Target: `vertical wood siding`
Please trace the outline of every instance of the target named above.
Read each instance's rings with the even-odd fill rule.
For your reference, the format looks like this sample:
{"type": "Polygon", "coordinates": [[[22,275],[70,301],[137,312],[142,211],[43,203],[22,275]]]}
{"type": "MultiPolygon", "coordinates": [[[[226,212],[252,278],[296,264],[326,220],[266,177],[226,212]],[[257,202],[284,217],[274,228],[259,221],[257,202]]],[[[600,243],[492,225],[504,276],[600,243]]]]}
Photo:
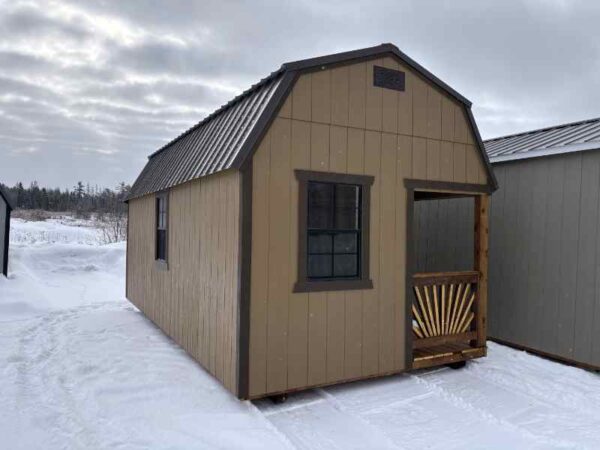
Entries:
{"type": "Polygon", "coordinates": [[[471,198],[452,198],[446,199],[418,201],[414,203],[414,236],[414,244],[417,272],[440,272],[474,270],[474,208],[475,200],[471,198]]]}
{"type": "Polygon", "coordinates": [[[390,57],[301,75],[253,157],[253,201],[250,343],[250,395],[254,397],[276,392],[405,370],[405,325],[404,308],[406,209],[405,178],[412,178],[486,184],[486,174],[462,106],[390,57]],[[297,274],[298,242],[298,186],[293,169],[373,175],[375,179],[371,192],[370,267],[374,288],[365,290],[306,293],[291,293],[297,274]],[[403,70],[406,74],[406,92],[373,87],[373,65],[403,70]]]}
{"type": "Polygon", "coordinates": [[[237,395],[238,315],[238,295],[240,220],[240,173],[228,171],[176,186],[169,191],[168,215],[168,271],[160,271],[154,266],[155,218],[155,195],[149,195],[129,201],[129,218],[127,291],[129,300],[233,393],[237,395]]]}
{"type": "MultiPolygon", "coordinates": [[[[600,152],[593,151],[499,164],[494,167],[500,188],[492,197],[490,210],[489,335],[508,342],[587,365],[600,367],[600,152]]],[[[459,254],[470,254],[473,245],[469,242],[449,240],[435,242],[436,235],[446,229],[449,234],[456,228],[472,223],[472,210],[459,209],[457,215],[445,217],[444,210],[452,203],[456,204],[465,200],[446,200],[438,202],[423,202],[420,217],[428,223],[422,230],[417,253],[421,267],[430,268],[436,264],[432,259],[431,245],[437,245],[435,253],[442,254],[455,252],[454,244],[459,245],[459,254]]]]}
{"type": "Polygon", "coordinates": [[[490,335],[510,342],[581,363],[600,367],[600,241],[599,215],[600,203],[600,152],[583,152],[579,153],[498,165],[495,169],[501,188],[492,198],[491,216],[490,283],[490,335]]]}

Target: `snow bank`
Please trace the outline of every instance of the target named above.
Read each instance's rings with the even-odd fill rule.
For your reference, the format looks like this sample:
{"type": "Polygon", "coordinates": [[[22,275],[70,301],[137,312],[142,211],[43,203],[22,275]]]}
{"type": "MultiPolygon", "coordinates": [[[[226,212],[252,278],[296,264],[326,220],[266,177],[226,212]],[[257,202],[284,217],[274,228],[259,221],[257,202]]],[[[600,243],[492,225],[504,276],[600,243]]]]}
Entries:
{"type": "Polygon", "coordinates": [[[30,222],[17,219],[11,222],[9,266],[9,279],[0,276],[0,322],[43,314],[51,311],[110,300],[118,302],[124,301],[125,242],[100,246],[98,239],[98,230],[85,221],[67,221],[63,219],[53,219],[43,222],[30,222]]]}
{"type": "Polygon", "coordinates": [[[91,221],[76,219],[66,217],[60,218],[49,219],[45,221],[28,221],[16,218],[11,220],[10,241],[11,245],[17,246],[37,244],[46,245],[56,243],[71,243],[93,245],[97,245],[99,235],[98,230],[91,221]]]}

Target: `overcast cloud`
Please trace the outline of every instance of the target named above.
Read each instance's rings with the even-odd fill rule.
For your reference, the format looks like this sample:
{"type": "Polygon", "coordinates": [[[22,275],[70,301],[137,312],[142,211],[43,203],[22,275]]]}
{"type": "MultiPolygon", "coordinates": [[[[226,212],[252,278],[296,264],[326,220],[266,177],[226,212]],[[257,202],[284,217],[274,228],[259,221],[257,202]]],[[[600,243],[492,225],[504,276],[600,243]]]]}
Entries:
{"type": "Polygon", "coordinates": [[[0,181],[9,184],[36,180],[43,186],[71,187],[77,180],[110,187],[123,180],[131,184],[143,166],[147,155],[286,61],[391,42],[471,100],[480,130],[485,138],[561,123],[600,116],[600,2],[555,0],[503,1],[372,1],[205,1],[34,1],[0,0],[0,181]]]}

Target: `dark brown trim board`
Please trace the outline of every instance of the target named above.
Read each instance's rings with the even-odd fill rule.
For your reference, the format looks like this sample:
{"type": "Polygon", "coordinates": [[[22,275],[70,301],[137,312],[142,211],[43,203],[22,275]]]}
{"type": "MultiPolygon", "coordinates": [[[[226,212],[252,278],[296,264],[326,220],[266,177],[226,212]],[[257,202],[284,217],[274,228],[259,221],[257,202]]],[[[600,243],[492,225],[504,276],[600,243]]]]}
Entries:
{"type": "Polygon", "coordinates": [[[4,245],[3,265],[2,269],[2,273],[6,276],[8,276],[8,268],[9,248],[9,244],[10,222],[11,210],[12,210],[10,206],[7,201],[7,206],[5,226],[4,245]]]}
{"type": "Polygon", "coordinates": [[[388,371],[377,374],[355,377],[333,381],[320,383],[289,389],[251,396],[248,399],[253,401],[265,398],[269,398],[284,394],[291,394],[308,390],[330,386],[334,386],[358,382],[363,382],[368,380],[379,379],[387,377],[396,376],[407,372],[407,369],[388,371]]]}
{"type": "Polygon", "coordinates": [[[268,130],[291,91],[298,77],[297,71],[290,71],[285,74],[275,92],[251,132],[243,146],[232,163],[232,167],[241,170],[248,164],[262,139],[268,130]]]}
{"type": "Polygon", "coordinates": [[[126,239],[126,277],[125,296],[128,300],[129,296],[129,269],[130,259],[128,256],[130,255],[129,251],[130,247],[129,245],[130,227],[129,202],[124,202],[127,206],[127,216],[126,239]]]}
{"type": "Polygon", "coordinates": [[[498,344],[507,346],[517,350],[524,351],[546,359],[569,365],[578,368],[600,372],[600,366],[596,366],[566,358],[550,353],[530,347],[522,345],[491,336],[488,336],[487,339],[498,344]]]}
{"type": "Polygon", "coordinates": [[[370,209],[370,188],[374,181],[374,176],[346,174],[329,172],[322,172],[303,170],[295,170],[295,174],[299,184],[298,219],[298,268],[297,281],[294,286],[293,292],[308,292],[363,289],[369,289],[373,287],[370,277],[369,255],[370,209]],[[310,280],[307,275],[307,218],[308,212],[307,185],[309,181],[316,181],[332,183],[343,183],[359,185],[362,187],[361,224],[361,241],[360,276],[354,279],[310,280]]]}
{"type": "Polygon", "coordinates": [[[488,177],[488,183],[491,187],[491,191],[490,193],[498,189],[498,182],[493,169],[487,152],[484,145],[476,122],[472,112],[471,107],[465,107],[467,118],[474,132],[476,138],[476,142],[480,153],[483,159],[484,165],[485,165],[488,177]]]}
{"type": "Polygon", "coordinates": [[[414,220],[414,190],[410,187],[406,187],[406,193],[407,197],[406,202],[406,245],[405,278],[405,364],[406,370],[411,370],[413,366],[413,339],[412,310],[413,298],[412,279],[415,272],[416,262],[413,234],[414,220]]]}
{"type": "Polygon", "coordinates": [[[155,267],[159,270],[168,270],[169,253],[170,225],[169,221],[170,207],[169,208],[170,200],[170,190],[168,190],[155,193],[155,198],[154,205],[155,211],[154,216],[155,220],[154,225],[154,232],[155,236],[154,243],[154,249],[155,267]],[[166,215],[165,238],[165,259],[158,259],[158,219],[159,211],[157,207],[158,205],[157,199],[163,199],[165,202],[166,215]]]}
{"type": "Polygon", "coordinates": [[[240,186],[240,256],[241,260],[239,277],[238,308],[238,379],[237,396],[241,399],[249,399],[249,373],[250,317],[251,271],[252,225],[252,202],[253,180],[253,167],[251,161],[241,173],[242,179],[240,186]]]}
{"type": "Polygon", "coordinates": [[[409,179],[405,179],[404,184],[407,189],[411,189],[414,191],[431,191],[437,193],[442,193],[446,192],[451,193],[462,193],[470,195],[487,194],[491,194],[493,190],[490,186],[486,185],[478,184],[460,183],[440,181],[425,180],[409,179]]]}
{"type": "MultiPolygon", "coordinates": [[[[419,192],[431,192],[437,194],[448,194],[453,197],[457,192],[463,196],[473,197],[476,204],[476,221],[475,226],[476,240],[480,239],[482,247],[476,248],[475,262],[477,270],[467,273],[461,273],[461,278],[465,281],[475,281],[479,280],[480,284],[477,295],[481,296],[480,290],[487,288],[487,216],[483,219],[478,215],[482,204],[486,209],[488,196],[493,190],[489,185],[472,184],[412,179],[405,179],[404,184],[406,188],[407,201],[406,248],[405,312],[406,322],[405,326],[406,358],[406,364],[407,370],[428,367],[430,363],[419,362],[415,364],[413,360],[412,304],[413,300],[413,285],[422,282],[426,282],[428,274],[419,277],[415,272],[414,225],[413,221],[415,196],[419,192]],[[480,270],[486,272],[480,276],[480,270]],[[417,280],[412,279],[417,275],[417,280]],[[482,252],[480,248],[486,249],[482,252]]],[[[477,341],[477,351],[459,356],[453,355],[446,360],[441,359],[433,365],[439,365],[460,360],[464,360],[485,355],[485,315],[486,311],[485,307],[477,313],[477,326],[484,326],[476,335],[477,341]],[[478,318],[483,317],[483,321],[478,318]]],[[[483,301],[487,301],[487,297],[483,295],[483,301]]],[[[454,274],[448,273],[449,278],[454,274]]]]}

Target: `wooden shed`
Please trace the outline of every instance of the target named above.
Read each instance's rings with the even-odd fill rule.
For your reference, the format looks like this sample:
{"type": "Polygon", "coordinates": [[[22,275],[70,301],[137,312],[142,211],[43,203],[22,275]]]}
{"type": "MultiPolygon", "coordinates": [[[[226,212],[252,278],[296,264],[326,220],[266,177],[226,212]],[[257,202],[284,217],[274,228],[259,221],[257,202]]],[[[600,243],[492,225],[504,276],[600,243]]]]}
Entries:
{"type": "Polygon", "coordinates": [[[239,399],[252,399],[320,386],[396,373],[484,356],[486,351],[487,238],[487,201],[496,184],[471,111],[472,103],[389,43],[375,47],[287,63],[153,154],[133,186],[129,199],[129,231],[127,255],[127,297],[239,399]],[[447,196],[469,197],[477,209],[473,226],[465,232],[475,236],[473,266],[461,272],[416,273],[412,241],[414,204],[426,198],[447,196]]]}
{"type": "Polygon", "coordinates": [[[10,223],[10,217],[13,206],[8,194],[3,189],[0,185],[0,273],[7,277],[8,273],[9,243],[10,223]]]}
{"type": "MultiPolygon", "coordinates": [[[[490,209],[489,337],[499,342],[587,368],[600,370],[600,118],[535,130],[488,140],[485,145],[501,188],[493,196],[490,209]]],[[[443,260],[454,260],[460,268],[471,264],[469,249],[472,243],[463,237],[445,241],[438,238],[440,234],[465,229],[472,220],[473,207],[461,199],[428,202],[421,205],[416,215],[428,226],[421,229],[417,252],[418,270],[435,270],[443,260]]]]}

